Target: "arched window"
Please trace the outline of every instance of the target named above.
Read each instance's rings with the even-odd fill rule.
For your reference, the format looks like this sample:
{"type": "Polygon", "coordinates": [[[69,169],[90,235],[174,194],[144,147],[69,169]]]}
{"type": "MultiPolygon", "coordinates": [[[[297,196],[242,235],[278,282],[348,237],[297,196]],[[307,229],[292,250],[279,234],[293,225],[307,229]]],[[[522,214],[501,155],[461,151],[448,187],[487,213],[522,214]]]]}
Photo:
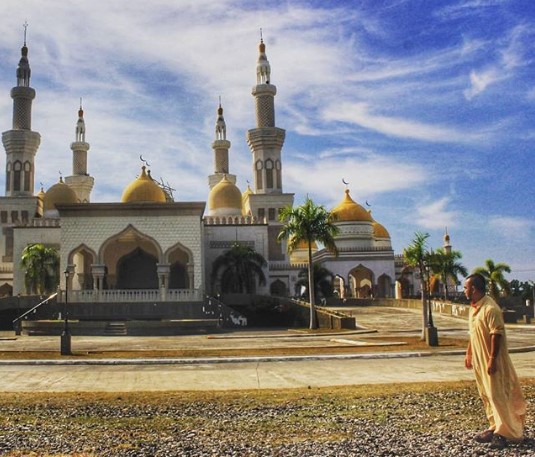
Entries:
{"type": "Polygon", "coordinates": [[[282,185],[281,168],[281,164],[280,160],[277,160],[275,163],[276,177],[277,183],[276,181],[276,186],[278,189],[282,189],[282,185]]]}
{"type": "Polygon", "coordinates": [[[24,191],[30,191],[30,185],[32,178],[32,170],[31,163],[27,160],[24,164],[24,191]]]}
{"type": "Polygon", "coordinates": [[[263,165],[261,160],[257,160],[255,164],[256,174],[256,184],[258,189],[262,189],[263,188],[262,171],[263,165]]]}
{"type": "Polygon", "coordinates": [[[14,172],[13,177],[14,177],[13,181],[13,190],[16,191],[20,191],[21,189],[21,179],[22,163],[19,161],[15,161],[13,167],[14,172]]]}
{"type": "Polygon", "coordinates": [[[6,193],[11,191],[11,180],[12,166],[11,162],[8,162],[6,166],[6,193]]]}
{"type": "Polygon", "coordinates": [[[266,173],[266,188],[270,189],[274,187],[273,184],[273,171],[274,165],[272,160],[268,159],[265,163],[266,173]]]}

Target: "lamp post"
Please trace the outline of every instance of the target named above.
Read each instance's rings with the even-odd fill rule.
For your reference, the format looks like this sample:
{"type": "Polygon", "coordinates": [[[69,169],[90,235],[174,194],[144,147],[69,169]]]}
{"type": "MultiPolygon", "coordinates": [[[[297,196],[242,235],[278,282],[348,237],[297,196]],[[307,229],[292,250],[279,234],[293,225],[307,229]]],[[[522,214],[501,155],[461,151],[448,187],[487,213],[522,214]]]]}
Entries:
{"type": "Polygon", "coordinates": [[[20,293],[18,293],[17,298],[17,321],[15,325],[15,335],[21,335],[22,331],[22,323],[20,317],[21,313],[20,302],[20,293]]]}
{"type": "Polygon", "coordinates": [[[64,271],[65,279],[65,293],[64,316],[64,327],[63,331],[61,335],[61,342],[60,347],[61,355],[71,355],[71,336],[69,328],[68,317],[68,292],[69,272],[68,268],[64,271]]]}
{"type": "Polygon", "coordinates": [[[426,287],[425,285],[426,293],[426,306],[428,306],[428,322],[426,330],[426,340],[428,345],[434,347],[439,345],[438,338],[438,332],[436,327],[434,326],[432,314],[432,308],[430,288],[430,268],[428,264],[425,267],[427,277],[426,278],[426,287]]]}

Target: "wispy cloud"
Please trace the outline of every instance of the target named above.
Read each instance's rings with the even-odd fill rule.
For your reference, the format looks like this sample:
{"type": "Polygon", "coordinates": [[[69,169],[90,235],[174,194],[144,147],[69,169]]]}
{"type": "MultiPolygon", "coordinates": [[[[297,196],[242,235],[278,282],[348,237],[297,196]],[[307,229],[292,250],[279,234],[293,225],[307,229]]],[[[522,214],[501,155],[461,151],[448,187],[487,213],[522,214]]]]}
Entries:
{"type": "Polygon", "coordinates": [[[472,141],[478,136],[476,135],[445,127],[432,125],[406,119],[373,114],[370,109],[367,103],[362,102],[360,103],[344,103],[327,107],[323,112],[323,116],[326,121],[337,122],[347,122],[391,136],[413,139],[432,142],[463,142],[472,141]]]}
{"type": "Polygon", "coordinates": [[[501,237],[505,238],[512,242],[524,242],[530,238],[532,232],[535,227],[535,220],[530,219],[523,217],[497,216],[492,216],[489,220],[490,227],[495,231],[495,233],[501,237]]]}
{"type": "Polygon", "coordinates": [[[451,198],[446,196],[432,202],[419,204],[416,209],[417,213],[417,220],[418,224],[425,228],[432,229],[442,229],[446,227],[452,227],[457,225],[457,221],[459,216],[457,211],[448,209],[448,206],[451,202],[451,198]]]}

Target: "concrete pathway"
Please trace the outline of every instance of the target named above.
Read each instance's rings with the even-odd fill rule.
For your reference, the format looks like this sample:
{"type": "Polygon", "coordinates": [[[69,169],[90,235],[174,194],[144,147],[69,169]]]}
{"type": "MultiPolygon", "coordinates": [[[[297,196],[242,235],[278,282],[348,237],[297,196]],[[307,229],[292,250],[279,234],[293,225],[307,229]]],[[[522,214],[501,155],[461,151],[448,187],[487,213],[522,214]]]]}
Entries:
{"type": "MultiPolygon", "coordinates": [[[[380,353],[371,350],[364,354],[336,355],[302,357],[181,359],[101,360],[84,361],[68,359],[49,361],[30,360],[18,361],[0,360],[0,392],[75,392],[92,391],[99,392],[190,390],[223,390],[336,386],[343,385],[439,381],[472,380],[474,374],[464,368],[464,351],[439,352],[433,351],[404,353],[401,345],[399,352],[380,353]]],[[[241,331],[228,334],[212,335],[189,335],[170,337],[73,337],[73,350],[102,351],[112,348],[116,350],[132,350],[192,348],[248,348],[256,346],[269,347],[327,347],[340,344],[331,340],[340,339],[340,335],[309,335],[285,331],[241,331]]],[[[420,315],[409,310],[368,307],[349,310],[356,313],[358,323],[378,332],[372,333],[351,332],[343,335],[343,339],[356,342],[364,338],[380,340],[387,335],[419,333],[420,315]]],[[[535,326],[517,326],[508,328],[512,358],[520,377],[535,378],[535,326]]],[[[0,336],[0,351],[59,351],[59,337],[16,337],[5,333],[0,336]]],[[[467,337],[467,322],[460,319],[436,316],[435,323],[439,330],[439,336],[467,337]]]]}

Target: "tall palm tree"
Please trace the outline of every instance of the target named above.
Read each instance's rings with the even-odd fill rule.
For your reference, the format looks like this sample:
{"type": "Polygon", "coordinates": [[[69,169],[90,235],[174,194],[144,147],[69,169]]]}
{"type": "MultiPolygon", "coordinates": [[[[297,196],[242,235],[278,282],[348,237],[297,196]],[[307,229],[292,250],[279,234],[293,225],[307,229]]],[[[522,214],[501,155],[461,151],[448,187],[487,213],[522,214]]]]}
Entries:
{"type": "Polygon", "coordinates": [[[488,293],[496,302],[501,294],[508,294],[510,289],[509,282],[504,278],[504,273],[510,273],[511,269],[509,265],[505,263],[496,263],[491,259],[486,259],[484,267],[479,267],[474,269],[473,273],[480,273],[486,280],[488,293]]]}
{"type": "Polygon", "coordinates": [[[20,265],[25,271],[25,283],[27,293],[35,293],[40,294],[53,292],[57,287],[59,283],[59,255],[57,249],[51,247],[47,247],[40,243],[34,243],[26,246],[22,253],[20,265]]]}
{"type": "Polygon", "coordinates": [[[451,279],[456,285],[458,282],[458,276],[461,275],[465,278],[468,274],[468,270],[458,261],[462,258],[461,252],[453,250],[448,251],[443,248],[439,248],[430,255],[430,265],[433,272],[440,280],[444,286],[444,297],[446,301],[448,298],[448,283],[451,279]]]}
{"type": "MultiPolygon", "coordinates": [[[[313,273],[315,288],[315,297],[321,296],[325,298],[332,296],[334,291],[333,282],[334,274],[326,268],[320,265],[314,263],[313,268],[313,273]]],[[[304,269],[299,272],[298,277],[299,278],[296,285],[305,287],[305,294],[308,294],[308,287],[309,283],[308,276],[308,269],[304,269]]]]}
{"type": "MultiPolygon", "coordinates": [[[[318,242],[323,244],[326,249],[338,255],[338,250],[336,246],[334,237],[338,234],[339,230],[335,223],[335,216],[321,205],[316,205],[308,196],[303,204],[293,208],[288,206],[282,210],[279,215],[279,220],[285,224],[278,235],[278,241],[287,240],[287,249],[290,254],[304,242],[308,247],[308,284],[314,284],[312,254],[312,242],[318,242]]],[[[310,328],[313,329],[317,328],[315,307],[315,287],[309,287],[310,319],[310,328]]]]}
{"type": "Polygon", "coordinates": [[[414,238],[407,248],[404,249],[403,253],[406,264],[418,270],[420,277],[421,296],[422,306],[422,340],[425,340],[425,329],[428,324],[429,313],[426,304],[427,292],[426,269],[427,264],[430,255],[427,249],[427,240],[430,236],[429,233],[416,232],[414,238]]]}
{"type": "Polygon", "coordinates": [[[238,243],[235,243],[232,248],[224,253],[215,260],[212,266],[212,287],[220,279],[221,291],[225,293],[255,293],[257,278],[260,285],[266,284],[266,278],[263,269],[268,265],[263,256],[249,246],[238,243]]]}

